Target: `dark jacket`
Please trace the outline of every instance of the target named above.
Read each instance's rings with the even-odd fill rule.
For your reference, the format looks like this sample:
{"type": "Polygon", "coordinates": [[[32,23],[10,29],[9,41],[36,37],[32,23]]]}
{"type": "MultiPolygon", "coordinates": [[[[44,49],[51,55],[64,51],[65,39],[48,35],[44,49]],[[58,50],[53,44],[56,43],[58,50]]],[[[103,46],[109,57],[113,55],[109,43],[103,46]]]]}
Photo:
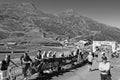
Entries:
{"type": "Polygon", "coordinates": [[[3,71],[8,69],[8,68],[10,61],[11,60],[4,61],[6,60],[2,60],[1,67],[0,69],[3,71]]]}

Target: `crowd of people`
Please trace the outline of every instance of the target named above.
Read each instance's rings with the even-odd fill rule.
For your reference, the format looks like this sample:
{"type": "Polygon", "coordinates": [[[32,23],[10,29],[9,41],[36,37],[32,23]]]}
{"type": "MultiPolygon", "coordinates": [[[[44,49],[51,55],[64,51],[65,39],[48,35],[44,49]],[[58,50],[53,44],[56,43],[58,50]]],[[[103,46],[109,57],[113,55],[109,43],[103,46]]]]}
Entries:
{"type": "MultiPolygon", "coordinates": [[[[40,68],[38,69],[37,69],[40,75],[41,74],[43,73],[43,70],[41,69],[42,65],[46,64],[42,62],[42,59],[49,58],[56,58],[57,51],[56,53],[56,51],[54,52],[50,51],[46,52],[44,50],[43,54],[41,50],[38,50],[35,57],[33,58],[35,59],[31,59],[29,55],[28,56],[29,52],[30,51],[26,51],[20,58],[20,62],[22,69],[22,75],[23,73],[25,80],[27,77],[27,71],[31,66],[32,65],[33,67],[33,64],[35,68],[40,68]]],[[[98,68],[100,72],[101,80],[111,80],[111,74],[110,69],[111,71],[111,65],[110,61],[106,60],[109,58],[105,55],[108,54],[104,52],[100,52],[99,54],[103,55],[101,57],[101,61],[96,60],[99,64],[99,67],[98,68]]],[[[0,67],[1,71],[9,70],[8,69],[9,65],[10,67],[10,62],[16,66],[17,68],[18,66],[18,65],[12,61],[11,57],[10,55],[6,55],[5,59],[3,61],[2,59],[1,68],[0,67]]],[[[93,70],[92,68],[93,62],[93,60],[95,60],[95,58],[98,58],[98,53],[97,54],[92,52],[93,51],[89,51],[87,57],[86,56],[88,63],[88,70],[89,72],[93,70]]],[[[69,56],[73,56],[77,55],[78,56],[77,59],[78,62],[82,60],[84,58],[83,56],[84,52],[82,50],[78,49],[75,49],[77,50],[71,52],[68,56],[71,57],[69,56]]],[[[65,54],[63,53],[58,57],[65,57],[65,54]]]]}
{"type": "Polygon", "coordinates": [[[88,57],[87,55],[88,65],[88,71],[91,71],[95,69],[92,69],[93,61],[94,60],[96,60],[97,63],[98,61],[98,69],[100,72],[101,80],[112,80],[111,77],[111,71],[110,71],[113,66],[111,66],[111,62],[109,60],[108,62],[108,58],[107,54],[109,53],[104,52],[100,52],[96,54],[97,53],[92,53],[90,51],[88,57]],[[99,61],[98,58],[99,56],[97,54],[101,55],[100,59],[101,58],[99,61]],[[96,57],[96,55],[97,55],[97,56],[96,57]],[[96,59],[96,58],[97,58],[98,59],[96,59]]]}
{"type": "MultiPolygon", "coordinates": [[[[27,78],[27,72],[31,66],[34,66],[34,68],[40,68],[38,69],[37,69],[40,75],[41,74],[43,73],[43,70],[39,67],[43,67],[41,66],[46,63],[42,62],[43,59],[52,58],[58,58],[56,56],[57,52],[55,50],[54,52],[50,51],[46,52],[47,51],[43,51],[43,54],[41,50],[38,50],[36,54],[36,56],[34,56],[34,59],[31,59],[30,55],[29,57],[29,51],[26,51],[22,56],[21,54],[20,61],[21,66],[22,70],[22,73],[25,79],[27,78]]],[[[0,67],[1,71],[5,71],[8,70],[9,66],[10,66],[10,62],[16,66],[17,68],[19,65],[12,61],[11,56],[12,55],[6,55],[5,59],[3,61],[2,59],[1,65],[1,69],[0,67]]],[[[64,53],[59,54],[59,57],[65,58],[63,57],[69,57],[74,56],[79,54],[79,56],[78,60],[80,60],[82,58],[82,54],[84,54],[78,49],[74,51],[72,51],[69,55],[65,55],[64,53]]]]}

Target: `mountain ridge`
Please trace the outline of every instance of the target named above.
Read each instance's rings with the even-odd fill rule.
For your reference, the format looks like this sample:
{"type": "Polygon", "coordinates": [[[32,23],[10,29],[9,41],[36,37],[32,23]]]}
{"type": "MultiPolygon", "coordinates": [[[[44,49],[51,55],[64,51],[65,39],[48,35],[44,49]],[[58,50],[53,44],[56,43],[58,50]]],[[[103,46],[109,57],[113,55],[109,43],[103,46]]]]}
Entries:
{"type": "Polygon", "coordinates": [[[59,13],[52,14],[50,13],[46,13],[42,11],[38,10],[38,9],[34,4],[30,3],[23,3],[19,4],[12,5],[8,4],[2,4],[0,8],[0,32],[4,34],[2,35],[1,33],[0,39],[4,39],[10,37],[12,36],[9,36],[13,33],[15,35],[11,37],[18,37],[25,36],[27,32],[35,31],[35,29],[44,34],[48,37],[57,38],[66,38],[70,39],[75,37],[77,36],[81,36],[80,39],[84,39],[84,36],[86,36],[95,40],[108,40],[120,41],[120,29],[118,28],[107,25],[104,24],[87,17],[83,16],[78,12],[71,9],[69,11],[68,9],[59,13]],[[18,35],[20,32],[21,30],[23,33],[23,34],[18,36],[18,35]],[[18,32],[17,33],[17,34],[14,33],[18,32]]]}

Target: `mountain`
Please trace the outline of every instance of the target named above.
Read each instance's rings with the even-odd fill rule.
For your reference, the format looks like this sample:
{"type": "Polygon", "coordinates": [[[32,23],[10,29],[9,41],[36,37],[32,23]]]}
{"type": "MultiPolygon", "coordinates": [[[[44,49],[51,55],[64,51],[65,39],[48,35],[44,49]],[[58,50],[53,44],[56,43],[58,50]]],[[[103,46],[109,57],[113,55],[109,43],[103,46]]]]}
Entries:
{"type": "Polygon", "coordinates": [[[96,21],[90,18],[83,16],[77,11],[71,10],[73,9],[68,9],[59,13],[54,14],[50,13],[46,13],[42,11],[41,11],[33,4],[29,3],[11,4],[8,3],[0,5],[0,39],[3,39],[11,37],[19,37],[28,36],[28,33],[32,34],[32,33],[36,32],[40,33],[41,36],[45,37],[60,38],[64,39],[66,38],[79,40],[80,39],[86,39],[91,38],[95,40],[108,40],[120,41],[120,29],[118,28],[103,24],[96,21]]]}

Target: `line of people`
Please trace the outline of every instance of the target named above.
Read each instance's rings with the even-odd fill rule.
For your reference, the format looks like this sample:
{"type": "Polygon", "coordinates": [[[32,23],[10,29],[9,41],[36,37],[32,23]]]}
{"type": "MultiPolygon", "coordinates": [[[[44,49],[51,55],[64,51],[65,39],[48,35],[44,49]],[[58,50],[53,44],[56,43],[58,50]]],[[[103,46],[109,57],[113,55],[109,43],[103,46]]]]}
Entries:
{"type": "MultiPolygon", "coordinates": [[[[56,52],[48,51],[49,52],[44,51],[43,54],[41,50],[38,50],[36,56],[35,55],[34,59],[31,59],[29,55],[27,55],[31,52],[27,51],[20,57],[20,61],[22,69],[22,74],[24,75],[24,79],[26,80],[27,76],[27,72],[30,68],[30,67],[34,65],[36,69],[37,68],[40,68],[36,70],[38,70],[38,73],[39,71],[41,75],[43,72],[41,68],[39,67],[43,67],[41,66],[45,63],[42,63],[42,59],[49,58],[56,58],[56,56],[57,52],[55,51],[56,52]]],[[[1,68],[0,67],[1,71],[9,70],[8,69],[9,65],[10,67],[10,62],[13,63],[16,67],[20,67],[14,62],[13,62],[10,55],[6,55],[5,59],[3,61],[2,59],[1,68]]],[[[70,58],[70,56],[74,56],[80,54],[79,59],[79,61],[82,57],[82,52],[78,49],[72,52],[68,55],[70,58]]],[[[59,57],[66,57],[66,55],[64,53],[61,53],[60,55],[59,53],[59,57]]]]}

